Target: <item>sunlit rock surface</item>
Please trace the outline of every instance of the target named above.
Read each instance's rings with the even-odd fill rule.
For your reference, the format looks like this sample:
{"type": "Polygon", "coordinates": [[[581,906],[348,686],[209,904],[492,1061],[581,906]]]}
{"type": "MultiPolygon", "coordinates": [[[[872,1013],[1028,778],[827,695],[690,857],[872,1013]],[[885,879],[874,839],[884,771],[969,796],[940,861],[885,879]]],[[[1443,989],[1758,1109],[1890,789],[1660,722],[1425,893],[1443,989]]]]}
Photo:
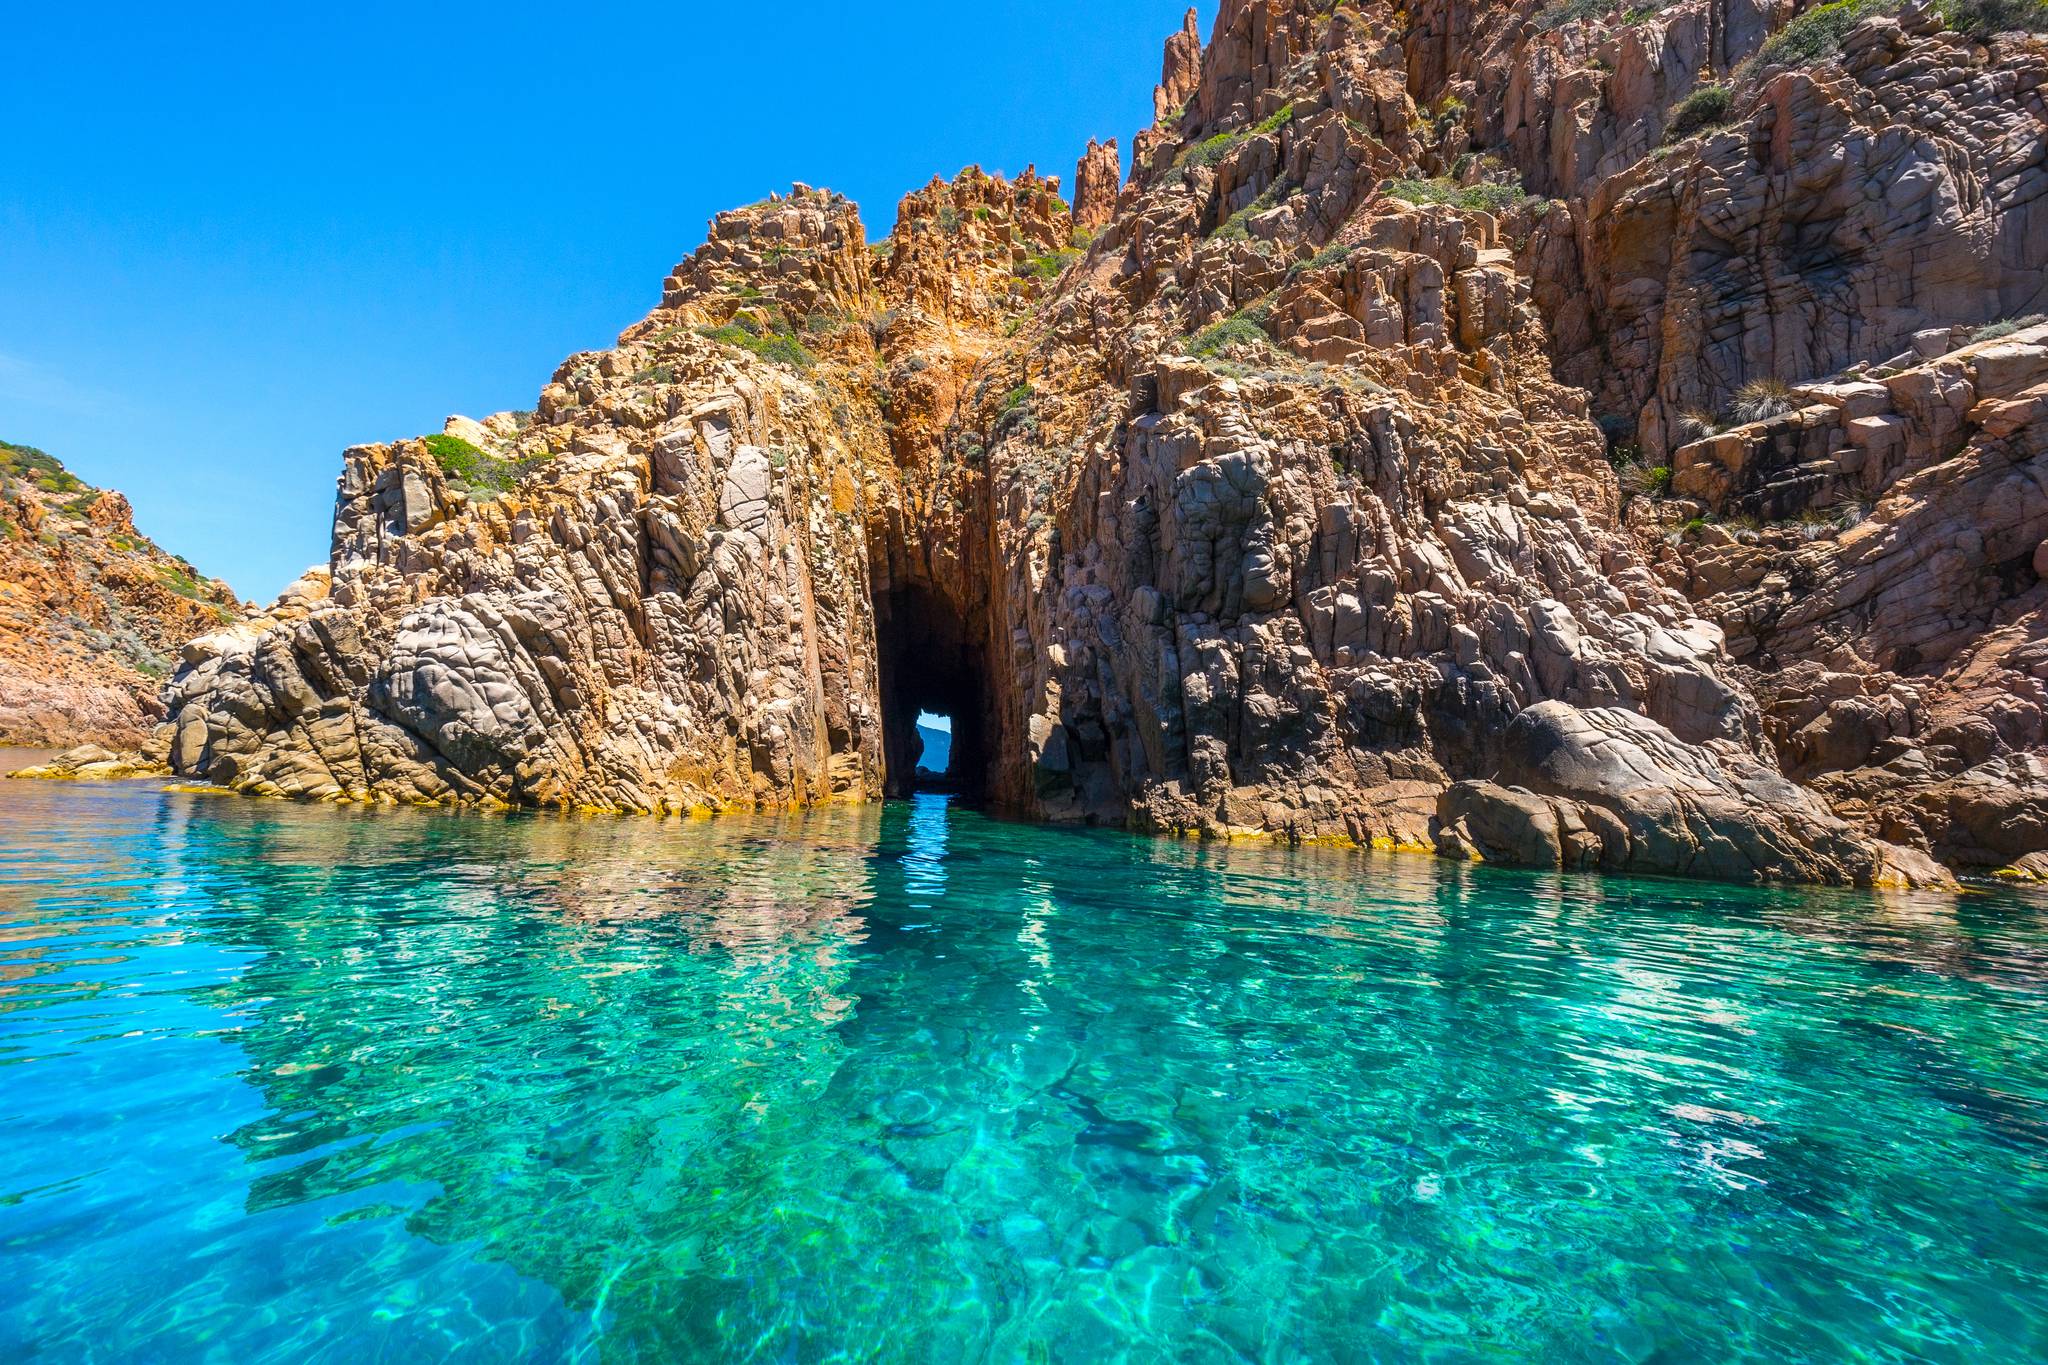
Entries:
{"type": "Polygon", "coordinates": [[[1468,856],[1722,877],[1853,882],[1933,882],[2048,852],[2041,572],[2048,567],[2048,329],[2018,319],[2048,302],[2042,37],[1955,35],[1927,10],[1871,19],[1817,54],[1786,56],[1788,12],[1690,0],[1655,13],[1225,1],[1204,46],[1195,16],[1166,43],[1155,125],[1133,138],[1128,181],[1109,142],[1082,155],[1073,214],[1052,179],[967,172],[904,197],[888,238],[870,245],[853,204],[809,187],[721,216],[615,348],[566,360],[534,407],[345,455],[331,561],[270,608],[187,645],[163,741],[177,771],[253,791],[314,797],[684,810],[867,800],[909,783],[920,710],[953,716],[953,770],[968,790],[1017,815],[1196,833],[1369,841],[1468,856]]]}

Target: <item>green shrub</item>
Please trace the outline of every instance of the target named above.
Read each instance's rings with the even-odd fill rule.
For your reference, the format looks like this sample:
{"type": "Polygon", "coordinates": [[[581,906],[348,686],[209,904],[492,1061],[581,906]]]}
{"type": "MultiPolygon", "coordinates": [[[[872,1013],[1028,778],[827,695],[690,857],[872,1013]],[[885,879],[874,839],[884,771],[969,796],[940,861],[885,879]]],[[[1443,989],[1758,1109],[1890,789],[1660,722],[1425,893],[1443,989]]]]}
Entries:
{"type": "Polygon", "coordinates": [[[1272,341],[1262,325],[1270,310],[1270,304],[1263,303],[1246,309],[1197,333],[1189,342],[1189,352],[1197,357],[1214,358],[1230,348],[1242,346],[1269,347],[1272,341]]]}
{"type": "Polygon", "coordinates": [[[178,596],[197,601],[205,601],[208,594],[191,565],[183,560],[177,560],[172,563],[159,566],[157,571],[159,580],[166,588],[178,596]]]}
{"type": "Polygon", "coordinates": [[[1327,268],[1345,260],[1356,248],[1352,245],[1332,244],[1325,247],[1308,260],[1296,262],[1287,272],[1287,278],[1292,279],[1307,271],[1327,268]]]}
{"type": "Polygon", "coordinates": [[[741,318],[716,328],[700,328],[700,334],[712,340],[737,347],[765,359],[801,370],[809,370],[815,363],[815,358],[790,329],[786,321],[778,317],[772,329],[765,332],[749,319],[741,318]]]}
{"type": "Polygon", "coordinates": [[[1801,13],[1760,48],[1755,61],[1762,66],[1804,66],[1826,61],[1835,55],[1847,33],[1866,18],[1889,15],[1903,7],[1904,0],[1836,0],[1801,13]]]}
{"type": "Polygon", "coordinates": [[[1528,196],[1519,186],[1491,183],[1461,186],[1447,179],[1440,178],[1432,180],[1398,179],[1385,182],[1385,193],[1415,205],[1442,204],[1471,211],[1504,212],[1521,203],[1528,196]]]}
{"type": "Polygon", "coordinates": [[[1937,0],[1935,7],[1949,29],[1982,41],[2000,33],[2011,32],[2048,32],[2048,0],[1937,0]]]}
{"type": "Polygon", "coordinates": [[[1631,474],[1631,492],[1654,497],[1665,497],[1670,491],[1674,474],[1673,468],[1667,464],[1649,467],[1636,466],[1631,474]]]}
{"type": "Polygon", "coordinates": [[[1729,121],[1734,91],[1726,85],[1707,85],[1695,89],[1676,107],[1666,127],[1664,139],[1667,143],[1680,140],[1707,128],[1719,126],[1729,121]]]}
{"type": "Polygon", "coordinates": [[[1533,20],[1533,26],[1540,31],[1549,32],[1579,21],[1594,19],[1612,12],[1616,6],[1613,0],[1562,0],[1537,14],[1533,20]]]}
{"type": "Polygon", "coordinates": [[[1069,263],[1081,254],[1078,250],[1065,249],[1029,258],[1016,267],[1016,274],[1024,278],[1033,278],[1043,281],[1056,280],[1069,263]]]}
{"type": "Polygon", "coordinates": [[[1291,122],[1294,116],[1294,105],[1290,102],[1282,107],[1266,118],[1253,125],[1249,131],[1254,134],[1270,133],[1291,122]]]}
{"type": "Polygon", "coordinates": [[[1242,133],[1221,133],[1181,152],[1174,164],[1176,168],[1203,167],[1214,166],[1225,158],[1246,136],[1242,133]]]}
{"type": "Polygon", "coordinates": [[[1228,240],[1248,240],[1250,236],[1248,224],[1250,219],[1278,204],[1293,188],[1284,180],[1276,180],[1250,202],[1229,217],[1212,232],[1210,236],[1228,240]]]}
{"type": "Polygon", "coordinates": [[[1018,385],[1005,393],[1000,404],[999,413],[1007,413],[1027,403],[1034,395],[1034,387],[1027,382],[1018,385]]]}
{"type": "Polygon", "coordinates": [[[82,492],[89,486],[65,469],[57,459],[36,447],[0,441],[0,472],[9,476],[28,479],[43,491],[60,494],[82,492]]]}
{"type": "Polygon", "coordinates": [[[462,438],[446,433],[437,433],[423,438],[423,442],[442,470],[452,477],[466,480],[491,459],[482,449],[462,438]]]}
{"type": "Polygon", "coordinates": [[[2048,314],[2035,313],[2001,320],[1979,328],[1970,335],[1970,342],[1975,343],[1993,340],[2048,321],[2048,314]]]}
{"type": "Polygon", "coordinates": [[[451,482],[471,493],[487,499],[516,488],[521,479],[548,456],[544,454],[524,461],[503,459],[461,438],[444,432],[422,437],[422,443],[451,482]]]}

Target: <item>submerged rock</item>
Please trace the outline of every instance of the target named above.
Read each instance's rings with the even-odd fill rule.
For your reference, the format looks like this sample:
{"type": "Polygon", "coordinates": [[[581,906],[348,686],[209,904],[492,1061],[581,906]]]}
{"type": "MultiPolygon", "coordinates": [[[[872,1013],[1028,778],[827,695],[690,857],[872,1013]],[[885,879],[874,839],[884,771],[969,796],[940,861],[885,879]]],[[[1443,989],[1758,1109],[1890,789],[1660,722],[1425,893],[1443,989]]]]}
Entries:
{"type": "Polygon", "coordinates": [[[168,776],[171,770],[160,756],[137,752],[117,753],[95,744],[87,744],[73,747],[51,757],[47,762],[18,769],[6,775],[13,778],[42,779],[116,780],[144,777],[168,776]]]}

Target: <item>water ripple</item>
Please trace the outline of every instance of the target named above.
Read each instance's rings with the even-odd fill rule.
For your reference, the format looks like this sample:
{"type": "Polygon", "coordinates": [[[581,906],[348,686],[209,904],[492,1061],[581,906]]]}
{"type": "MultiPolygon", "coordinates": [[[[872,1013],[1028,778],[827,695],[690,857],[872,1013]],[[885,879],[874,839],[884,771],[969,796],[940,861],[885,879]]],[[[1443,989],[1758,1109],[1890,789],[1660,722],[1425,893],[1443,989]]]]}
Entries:
{"type": "Polygon", "coordinates": [[[932,798],[886,808],[690,823],[304,808],[118,785],[0,784],[0,1358],[133,1360],[1318,1360],[2043,1359],[2048,1290],[2048,915],[2014,893],[1892,897],[1503,872],[1376,855],[1163,842],[999,824],[932,798]]]}

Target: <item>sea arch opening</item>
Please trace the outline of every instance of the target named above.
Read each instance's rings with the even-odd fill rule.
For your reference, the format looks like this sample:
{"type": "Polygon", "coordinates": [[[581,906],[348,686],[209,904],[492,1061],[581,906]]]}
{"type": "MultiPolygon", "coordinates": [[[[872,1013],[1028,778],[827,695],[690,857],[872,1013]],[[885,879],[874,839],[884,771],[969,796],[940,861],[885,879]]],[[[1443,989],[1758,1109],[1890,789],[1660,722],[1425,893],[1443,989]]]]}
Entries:
{"type": "Polygon", "coordinates": [[[922,585],[905,585],[876,593],[875,610],[887,796],[904,797],[919,791],[948,791],[974,802],[990,795],[990,703],[984,643],[963,612],[949,598],[922,585]],[[919,733],[919,716],[943,717],[949,723],[948,758],[941,771],[924,762],[927,742],[919,733]]]}

